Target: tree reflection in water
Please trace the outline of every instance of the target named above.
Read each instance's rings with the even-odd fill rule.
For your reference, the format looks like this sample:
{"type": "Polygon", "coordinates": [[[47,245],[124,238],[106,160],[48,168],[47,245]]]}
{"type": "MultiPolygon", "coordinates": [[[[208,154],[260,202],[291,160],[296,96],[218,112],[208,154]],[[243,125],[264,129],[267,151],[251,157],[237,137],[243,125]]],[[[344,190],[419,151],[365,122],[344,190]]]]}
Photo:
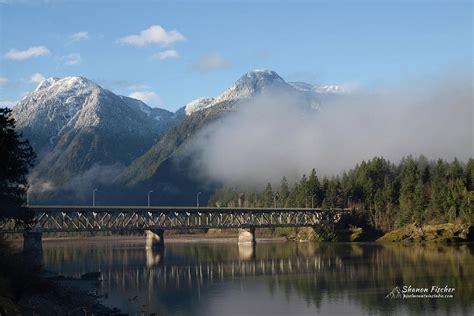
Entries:
{"type": "MultiPolygon", "coordinates": [[[[67,275],[76,276],[92,271],[102,271],[104,280],[101,286],[101,291],[108,294],[107,304],[118,307],[127,312],[158,311],[167,314],[209,314],[206,305],[222,298],[226,292],[231,293],[235,287],[245,286],[251,293],[254,282],[261,284],[269,297],[283,297],[289,302],[297,302],[307,309],[308,313],[327,310],[327,306],[342,305],[358,310],[360,314],[397,312],[419,314],[472,314],[474,302],[474,260],[472,244],[449,245],[425,244],[322,243],[298,243],[266,242],[258,243],[256,247],[234,243],[168,243],[163,251],[146,250],[143,243],[131,242],[116,242],[112,240],[105,242],[46,242],[44,246],[44,258],[47,268],[67,275]],[[383,298],[394,286],[412,285],[416,287],[447,286],[456,288],[453,299],[417,299],[391,300],[383,298]]],[[[261,297],[264,293],[255,290],[254,297],[261,297]]],[[[238,308],[242,303],[236,300],[234,308],[238,308]]]]}

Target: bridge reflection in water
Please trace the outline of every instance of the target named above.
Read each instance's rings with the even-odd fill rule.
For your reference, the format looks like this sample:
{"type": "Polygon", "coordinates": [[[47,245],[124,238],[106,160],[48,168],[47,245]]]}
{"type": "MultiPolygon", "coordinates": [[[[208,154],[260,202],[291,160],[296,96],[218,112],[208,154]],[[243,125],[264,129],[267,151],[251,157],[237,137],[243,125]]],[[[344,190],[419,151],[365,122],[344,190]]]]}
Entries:
{"type": "Polygon", "coordinates": [[[275,276],[301,273],[308,274],[318,273],[326,269],[342,269],[343,265],[341,258],[334,258],[317,255],[316,245],[312,243],[304,243],[299,245],[288,253],[288,248],[282,247],[287,253],[282,256],[277,249],[287,243],[270,243],[262,242],[257,246],[251,243],[236,244],[229,242],[210,244],[197,244],[201,251],[188,256],[185,252],[183,256],[193,260],[181,260],[183,255],[180,251],[187,251],[187,244],[172,243],[172,250],[168,252],[163,249],[156,249],[139,247],[143,243],[126,244],[122,247],[115,248],[101,248],[100,253],[94,249],[94,244],[88,244],[86,248],[80,248],[60,247],[61,242],[52,242],[45,245],[44,259],[47,266],[60,264],[52,268],[77,277],[90,270],[102,270],[103,284],[107,287],[113,287],[118,284],[137,287],[143,284],[149,284],[160,287],[166,287],[170,285],[193,287],[235,279],[260,276],[275,276]],[[69,273],[61,268],[61,264],[78,257],[82,257],[85,253],[89,256],[89,264],[92,258],[94,262],[91,266],[84,262],[84,266],[75,268],[75,273],[69,273]],[[220,258],[217,262],[215,256],[220,258]]]}
{"type": "Polygon", "coordinates": [[[247,248],[243,254],[239,248],[239,254],[243,255],[243,260],[238,260],[170,265],[160,264],[163,257],[163,253],[147,249],[146,266],[132,268],[125,270],[121,270],[109,271],[104,277],[105,282],[112,287],[114,283],[129,284],[135,282],[137,286],[141,283],[148,283],[166,286],[173,283],[177,288],[183,285],[191,287],[202,286],[206,283],[211,284],[217,281],[222,281],[229,279],[251,277],[266,275],[271,276],[285,275],[299,273],[315,273],[320,272],[327,268],[342,268],[342,262],[340,259],[332,260],[323,260],[318,256],[310,258],[299,257],[267,259],[251,259],[254,254],[250,254],[247,248]]]}
{"type": "Polygon", "coordinates": [[[249,295],[257,301],[276,295],[279,299],[271,302],[283,311],[285,304],[295,304],[301,300],[301,308],[308,308],[306,314],[313,314],[322,306],[332,304],[349,306],[354,315],[362,315],[377,311],[383,314],[398,312],[406,313],[433,309],[434,303],[438,313],[449,310],[454,314],[473,310],[474,286],[465,280],[474,278],[474,245],[447,246],[437,245],[393,245],[261,242],[254,247],[240,247],[233,242],[177,243],[170,240],[168,246],[159,251],[143,248],[144,242],[115,242],[45,242],[44,257],[45,268],[72,276],[78,276],[89,271],[101,271],[103,275],[100,292],[108,295],[107,303],[132,314],[145,310],[170,315],[196,314],[205,315],[220,315],[208,311],[209,302],[219,304],[222,296],[229,295],[236,300],[227,301],[227,307],[236,314],[241,307],[238,299],[250,300],[249,295]],[[428,284],[456,286],[456,296],[450,300],[418,300],[388,301],[383,298],[395,286],[405,284],[423,285],[428,284]],[[291,300],[284,300],[291,293],[291,300]],[[318,306],[317,310],[310,306],[318,306]]]}

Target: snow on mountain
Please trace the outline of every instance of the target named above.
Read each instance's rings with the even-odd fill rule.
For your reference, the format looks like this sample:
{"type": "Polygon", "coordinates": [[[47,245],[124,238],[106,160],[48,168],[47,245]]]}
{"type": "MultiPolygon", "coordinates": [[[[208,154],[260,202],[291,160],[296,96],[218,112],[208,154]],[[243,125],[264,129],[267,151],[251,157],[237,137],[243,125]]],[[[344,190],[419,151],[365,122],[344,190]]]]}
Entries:
{"type": "Polygon", "coordinates": [[[185,111],[186,115],[190,115],[195,112],[211,107],[219,103],[227,101],[239,100],[249,98],[263,91],[268,87],[273,87],[286,85],[285,81],[274,71],[265,69],[255,69],[245,74],[241,77],[232,85],[221,94],[214,98],[204,97],[206,98],[199,98],[190,102],[185,105],[185,111]]]}
{"type": "Polygon", "coordinates": [[[190,115],[195,112],[205,109],[213,105],[215,98],[202,97],[197,99],[190,102],[185,105],[185,111],[186,115],[190,115]]]}
{"type": "Polygon", "coordinates": [[[132,108],[137,108],[149,117],[158,122],[163,121],[169,120],[173,117],[173,113],[164,109],[158,108],[152,108],[150,107],[142,101],[130,97],[124,96],[119,96],[124,102],[132,108]]]}
{"type": "MultiPolygon", "coordinates": [[[[93,106],[94,98],[91,96],[99,92],[100,87],[91,81],[81,77],[66,77],[61,79],[55,78],[49,78],[40,83],[35,90],[25,96],[13,109],[13,115],[16,120],[17,127],[33,138],[32,141],[39,147],[43,147],[47,143],[52,144],[55,138],[64,126],[71,122],[81,109],[93,106]]],[[[81,124],[93,126],[98,124],[99,120],[97,116],[90,115],[79,120],[81,124]]]]}
{"type": "Polygon", "coordinates": [[[351,89],[348,89],[348,87],[340,85],[314,85],[303,82],[289,82],[287,83],[300,91],[307,92],[309,92],[321,94],[340,94],[349,93],[351,89]]]}
{"type": "MultiPolygon", "coordinates": [[[[30,176],[31,185],[34,192],[41,183],[50,183],[65,190],[72,185],[76,191],[79,179],[82,186],[87,187],[94,185],[96,178],[86,176],[93,171],[104,170],[118,172],[119,166],[124,166],[138,157],[160,140],[161,136],[178,122],[173,113],[163,109],[150,107],[141,101],[129,97],[119,96],[110,91],[83,77],[72,76],[63,78],[49,78],[40,83],[37,88],[24,97],[13,109],[12,114],[17,123],[17,127],[31,143],[38,157],[37,162],[30,176]]],[[[58,188],[54,194],[61,195],[58,188]]],[[[113,177],[109,173],[107,178],[113,177]]],[[[39,192],[36,197],[41,196],[39,192]]]]}
{"type": "Polygon", "coordinates": [[[92,129],[97,128],[108,131],[112,134],[119,134],[129,132],[135,133],[141,137],[149,137],[154,139],[167,128],[167,121],[174,113],[161,109],[153,109],[141,101],[126,97],[118,96],[108,90],[104,89],[92,81],[82,77],[71,76],[62,78],[49,78],[40,83],[35,90],[26,95],[13,109],[13,116],[16,120],[17,127],[29,138],[40,156],[55,144],[61,135],[70,130],[92,129]]]}
{"type": "Polygon", "coordinates": [[[281,89],[290,92],[297,92],[307,98],[312,100],[312,108],[319,108],[318,98],[324,95],[336,94],[340,94],[349,92],[346,87],[337,85],[313,85],[302,82],[287,82],[274,71],[266,69],[255,69],[245,74],[221,94],[215,98],[207,97],[196,99],[186,104],[184,108],[185,114],[189,116],[194,113],[214,106],[223,102],[239,100],[250,98],[270,88],[275,89],[281,89]]]}
{"type": "Polygon", "coordinates": [[[282,86],[286,85],[285,81],[275,72],[271,70],[261,69],[256,69],[245,74],[239,79],[229,88],[216,98],[215,103],[230,100],[241,99],[251,97],[269,87],[273,87],[282,86]]]}

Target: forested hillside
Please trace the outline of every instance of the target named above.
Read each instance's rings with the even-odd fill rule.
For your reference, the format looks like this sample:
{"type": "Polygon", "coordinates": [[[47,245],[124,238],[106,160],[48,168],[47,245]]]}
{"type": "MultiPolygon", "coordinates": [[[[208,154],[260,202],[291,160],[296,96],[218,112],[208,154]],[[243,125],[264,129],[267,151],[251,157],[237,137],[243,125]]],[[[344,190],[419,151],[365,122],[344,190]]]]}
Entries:
{"type": "Polygon", "coordinates": [[[260,191],[249,189],[222,187],[209,199],[209,206],[239,206],[239,199],[242,206],[275,207],[320,207],[325,208],[354,207],[363,212],[367,212],[367,216],[371,225],[380,230],[387,231],[411,223],[463,222],[471,224],[474,219],[474,207],[472,203],[474,196],[474,159],[470,159],[466,164],[455,159],[450,162],[440,159],[436,161],[428,161],[424,156],[418,158],[406,157],[396,165],[380,156],[358,164],[352,169],[337,176],[329,177],[320,177],[315,169],[295,183],[290,184],[285,176],[276,188],[269,183],[260,191]]]}

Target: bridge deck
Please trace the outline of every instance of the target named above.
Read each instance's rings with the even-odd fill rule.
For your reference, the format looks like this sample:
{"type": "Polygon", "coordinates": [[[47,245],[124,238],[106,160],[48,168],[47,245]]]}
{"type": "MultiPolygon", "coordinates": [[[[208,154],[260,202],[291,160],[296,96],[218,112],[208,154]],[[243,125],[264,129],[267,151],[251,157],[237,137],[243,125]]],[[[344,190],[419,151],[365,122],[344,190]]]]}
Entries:
{"type": "Polygon", "coordinates": [[[65,205],[36,205],[27,207],[33,214],[32,224],[27,227],[19,226],[15,222],[6,223],[0,227],[0,232],[20,232],[27,228],[33,228],[45,232],[71,232],[94,231],[138,231],[148,229],[197,229],[220,228],[237,228],[292,227],[327,225],[338,222],[344,214],[352,209],[333,209],[329,210],[318,208],[218,208],[214,207],[142,206],[87,206],[65,205]]]}

